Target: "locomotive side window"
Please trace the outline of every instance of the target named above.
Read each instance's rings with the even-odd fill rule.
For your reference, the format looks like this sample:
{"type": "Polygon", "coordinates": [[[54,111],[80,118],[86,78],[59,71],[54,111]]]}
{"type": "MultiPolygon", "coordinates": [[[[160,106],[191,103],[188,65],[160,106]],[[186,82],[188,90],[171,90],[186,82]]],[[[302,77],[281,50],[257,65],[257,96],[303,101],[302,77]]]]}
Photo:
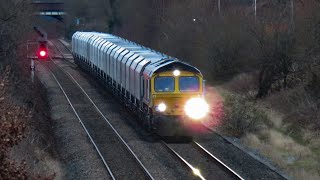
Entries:
{"type": "Polygon", "coordinates": [[[150,100],[150,88],[151,90],[150,85],[150,81],[148,78],[147,83],[147,100],[150,100]]]}
{"type": "Polygon", "coordinates": [[[199,91],[199,78],[195,76],[181,76],[179,79],[179,88],[180,86],[179,90],[182,92],[194,92],[199,91]]]}
{"type": "Polygon", "coordinates": [[[154,87],[156,92],[173,92],[174,90],[174,78],[169,76],[160,76],[155,78],[155,83],[154,87]]]}

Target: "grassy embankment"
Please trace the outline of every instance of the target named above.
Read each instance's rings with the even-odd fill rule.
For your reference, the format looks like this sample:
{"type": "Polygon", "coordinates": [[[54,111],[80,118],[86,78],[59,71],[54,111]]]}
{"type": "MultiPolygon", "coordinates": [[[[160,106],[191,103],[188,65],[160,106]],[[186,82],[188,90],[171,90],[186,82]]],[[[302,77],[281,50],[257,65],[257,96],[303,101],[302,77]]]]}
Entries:
{"type": "Polygon", "coordinates": [[[270,159],[274,164],[278,166],[292,177],[296,179],[320,179],[320,141],[319,118],[317,110],[316,101],[305,88],[299,87],[294,88],[275,93],[265,98],[256,100],[255,96],[258,89],[253,86],[255,80],[254,76],[246,75],[242,74],[232,80],[216,88],[208,94],[209,99],[216,98],[217,94],[221,94],[224,107],[224,115],[222,126],[217,130],[228,136],[237,137],[241,140],[241,142],[249,147],[254,149],[270,159]]]}

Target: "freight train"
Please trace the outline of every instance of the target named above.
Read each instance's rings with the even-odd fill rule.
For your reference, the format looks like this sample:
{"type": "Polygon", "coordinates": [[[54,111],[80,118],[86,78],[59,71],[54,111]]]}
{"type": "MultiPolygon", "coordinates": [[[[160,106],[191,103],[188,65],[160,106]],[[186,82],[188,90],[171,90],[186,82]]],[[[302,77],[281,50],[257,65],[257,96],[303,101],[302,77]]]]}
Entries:
{"type": "Polygon", "coordinates": [[[177,59],[117,36],[111,34],[95,32],[75,32],[72,37],[72,51],[75,61],[79,66],[92,74],[102,83],[130,109],[138,115],[142,123],[149,129],[163,136],[188,136],[187,126],[196,123],[207,117],[209,108],[204,98],[204,84],[203,77],[200,71],[195,67],[177,59]]]}

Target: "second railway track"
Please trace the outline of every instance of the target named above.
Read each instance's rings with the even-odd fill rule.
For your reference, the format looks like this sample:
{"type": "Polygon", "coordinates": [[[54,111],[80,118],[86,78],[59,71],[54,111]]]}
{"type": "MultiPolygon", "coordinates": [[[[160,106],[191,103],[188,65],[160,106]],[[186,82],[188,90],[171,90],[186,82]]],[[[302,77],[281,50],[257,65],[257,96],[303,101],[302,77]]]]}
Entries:
{"type": "Polygon", "coordinates": [[[98,108],[77,82],[70,75],[65,72],[50,59],[46,64],[47,69],[51,72],[54,78],[63,92],[78,119],[87,133],[108,171],[111,179],[154,179],[125,141],[122,138],[108,121],[108,120],[101,112],[98,108]]]}

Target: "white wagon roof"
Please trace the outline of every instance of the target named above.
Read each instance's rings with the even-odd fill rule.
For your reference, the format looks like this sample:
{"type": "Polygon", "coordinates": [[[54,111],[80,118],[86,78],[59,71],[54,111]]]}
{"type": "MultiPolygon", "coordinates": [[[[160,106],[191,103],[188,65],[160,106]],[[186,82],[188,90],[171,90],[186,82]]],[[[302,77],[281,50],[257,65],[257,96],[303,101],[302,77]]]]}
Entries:
{"type": "Polygon", "coordinates": [[[88,37],[96,36],[103,39],[107,42],[111,42],[115,45],[130,51],[130,53],[136,54],[142,57],[144,59],[137,66],[140,71],[140,74],[145,76],[151,78],[153,74],[158,72],[177,69],[182,70],[186,70],[197,73],[201,73],[197,68],[179,60],[151,49],[125,39],[114,35],[110,34],[95,32],[77,32],[72,36],[75,38],[79,38],[79,36],[85,36],[92,35],[88,37]]]}

